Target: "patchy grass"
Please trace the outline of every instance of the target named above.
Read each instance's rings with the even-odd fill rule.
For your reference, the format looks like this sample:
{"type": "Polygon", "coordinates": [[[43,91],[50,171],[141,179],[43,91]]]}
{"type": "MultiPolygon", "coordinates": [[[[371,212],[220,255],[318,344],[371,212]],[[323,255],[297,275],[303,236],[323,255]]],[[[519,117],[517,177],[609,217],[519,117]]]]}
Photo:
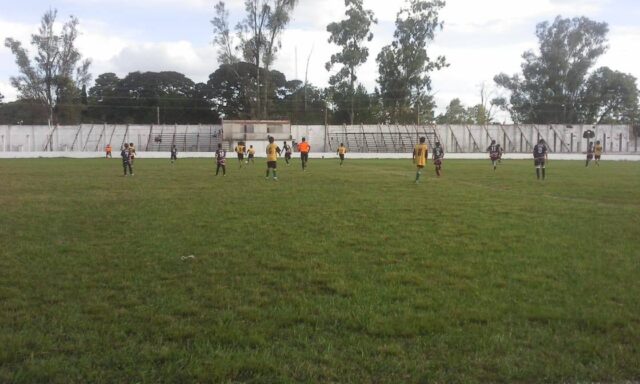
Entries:
{"type": "Polygon", "coordinates": [[[531,161],[505,161],[495,174],[487,161],[446,161],[442,178],[436,180],[430,164],[420,185],[413,185],[414,169],[408,161],[347,161],[342,169],[332,160],[311,160],[308,173],[279,161],[279,183],[264,180],[264,159],[242,170],[230,160],[227,177],[215,177],[213,160],[181,160],[173,167],[168,161],[137,159],[135,177],[122,178],[119,160],[1,160],[0,165],[0,382],[32,383],[145,382],[611,382],[640,379],[640,164],[604,162],[601,167],[585,169],[582,162],[550,162],[547,182],[537,182],[531,161]]]}

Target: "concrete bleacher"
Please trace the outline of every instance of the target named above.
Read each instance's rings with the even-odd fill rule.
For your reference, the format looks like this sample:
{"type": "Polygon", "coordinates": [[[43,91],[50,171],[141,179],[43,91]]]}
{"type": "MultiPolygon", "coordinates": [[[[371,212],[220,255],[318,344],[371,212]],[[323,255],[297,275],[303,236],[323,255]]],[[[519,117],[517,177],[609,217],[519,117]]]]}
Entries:
{"type": "MultiPolygon", "coordinates": [[[[312,152],[334,152],[342,141],[352,153],[389,154],[410,153],[420,136],[425,136],[431,148],[438,139],[447,153],[483,153],[493,139],[501,144],[507,153],[529,154],[538,139],[545,139],[552,153],[581,153],[585,151],[588,140],[583,138],[583,133],[587,130],[595,131],[595,140],[603,142],[605,154],[640,154],[640,141],[633,127],[626,125],[454,125],[357,125],[351,126],[291,125],[288,132],[282,132],[277,142],[281,146],[283,141],[299,142],[303,136],[312,145],[312,152]]],[[[134,142],[138,151],[168,153],[174,143],[180,152],[214,152],[220,142],[227,151],[239,141],[245,141],[247,145],[253,145],[259,155],[265,151],[267,132],[236,137],[223,131],[221,125],[137,125],[84,124],[75,126],[0,126],[0,152],[102,152],[108,143],[116,150],[125,142],[134,142]]]]}
{"type": "Polygon", "coordinates": [[[411,152],[418,142],[420,137],[425,137],[430,147],[433,147],[436,141],[440,141],[435,127],[429,126],[384,126],[355,126],[329,127],[327,134],[329,150],[334,151],[343,142],[349,149],[350,152],[372,153],[404,153],[411,152]]]}

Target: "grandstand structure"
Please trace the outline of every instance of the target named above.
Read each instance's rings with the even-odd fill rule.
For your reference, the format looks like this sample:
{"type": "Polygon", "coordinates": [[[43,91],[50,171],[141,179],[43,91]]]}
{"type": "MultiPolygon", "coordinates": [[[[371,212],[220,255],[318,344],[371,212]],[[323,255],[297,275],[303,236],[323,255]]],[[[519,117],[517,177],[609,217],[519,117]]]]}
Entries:
{"type": "Polygon", "coordinates": [[[538,139],[545,139],[552,153],[583,153],[589,140],[583,137],[586,131],[594,131],[596,140],[601,141],[606,152],[640,154],[639,129],[626,125],[395,125],[292,125],[287,121],[273,121],[229,120],[220,125],[133,125],[85,124],[74,126],[0,126],[0,152],[102,152],[108,143],[115,149],[126,143],[134,142],[138,151],[155,152],[169,152],[172,146],[176,145],[179,152],[214,152],[221,143],[223,148],[229,150],[241,141],[247,145],[253,145],[258,155],[264,153],[268,136],[273,136],[277,142],[290,141],[294,144],[305,137],[312,147],[312,152],[335,152],[340,143],[344,143],[352,153],[410,153],[420,137],[425,136],[431,148],[438,140],[447,153],[478,153],[485,152],[491,141],[495,140],[502,145],[506,153],[530,153],[538,139]]]}
{"type": "Polygon", "coordinates": [[[433,147],[435,143],[440,140],[435,126],[409,126],[405,125],[385,126],[381,125],[375,126],[364,126],[362,125],[358,127],[336,126],[331,126],[327,127],[327,136],[328,150],[332,152],[337,150],[338,146],[342,143],[349,148],[351,152],[378,153],[402,153],[411,152],[418,141],[420,137],[425,137],[428,143],[429,147],[433,147]]]}

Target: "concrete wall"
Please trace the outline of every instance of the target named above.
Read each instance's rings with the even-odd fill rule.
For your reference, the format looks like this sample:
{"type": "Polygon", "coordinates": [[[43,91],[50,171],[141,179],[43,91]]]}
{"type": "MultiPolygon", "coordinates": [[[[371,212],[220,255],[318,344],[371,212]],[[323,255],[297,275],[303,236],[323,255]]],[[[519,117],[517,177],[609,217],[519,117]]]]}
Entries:
{"type": "MultiPolygon", "coordinates": [[[[38,152],[0,152],[0,159],[41,158],[76,158],[80,159],[99,158],[104,158],[104,152],[94,152],[68,151],[64,152],[56,151],[40,151],[38,152]]],[[[347,160],[364,159],[404,159],[411,161],[412,156],[408,153],[347,153],[347,160]]],[[[485,153],[447,153],[444,160],[462,160],[475,159],[488,160],[488,155],[485,153]]],[[[640,161],[640,153],[636,154],[607,154],[603,156],[603,161],[640,161]]],[[[137,151],[137,160],[146,159],[165,159],[169,161],[170,156],[168,152],[147,152],[137,151]]],[[[574,160],[585,161],[585,155],[574,153],[554,153],[549,155],[550,160],[574,160]]],[[[178,152],[178,159],[191,158],[214,158],[214,152],[178,152]]],[[[533,155],[526,153],[511,153],[504,155],[503,160],[531,160],[533,155]]],[[[313,159],[336,159],[339,157],[333,152],[312,152],[309,156],[313,159]]],[[[266,158],[265,151],[258,151],[255,155],[259,158],[266,158]]],[[[114,154],[113,161],[119,161],[119,152],[114,154]]],[[[294,153],[293,158],[298,159],[300,154],[294,153]]],[[[235,159],[233,154],[229,154],[228,159],[235,159]]]]}
{"type": "MultiPolygon", "coordinates": [[[[534,143],[540,138],[544,138],[554,153],[581,153],[585,151],[587,140],[582,138],[582,133],[589,129],[596,131],[596,140],[600,140],[605,146],[605,153],[640,153],[640,144],[629,126],[554,125],[550,126],[525,125],[521,126],[507,125],[473,126],[447,125],[415,127],[375,125],[363,126],[336,126],[310,125],[308,126],[291,126],[291,136],[297,143],[305,136],[315,152],[334,150],[327,140],[331,135],[344,132],[365,134],[385,132],[396,133],[413,131],[418,132],[423,128],[434,129],[447,153],[466,153],[483,152],[493,138],[504,147],[507,153],[530,152],[534,143]]],[[[0,152],[36,152],[40,151],[83,152],[102,151],[108,142],[116,149],[124,142],[135,142],[139,151],[154,150],[154,138],[159,135],[178,135],[188,133],[199,133],[204,140],[221,131],[221,126],[213,125],[129,125],[122,125],[87,124],[77,126],[62,126],[52,129],[47,126],[0,126],[0,152]]],[[[267,141],[247,141],[247,145],[254,145],[258,153],[264,153],[267,141]]],[[[352,148],[352,152],[358,151],[352,148]]]]}

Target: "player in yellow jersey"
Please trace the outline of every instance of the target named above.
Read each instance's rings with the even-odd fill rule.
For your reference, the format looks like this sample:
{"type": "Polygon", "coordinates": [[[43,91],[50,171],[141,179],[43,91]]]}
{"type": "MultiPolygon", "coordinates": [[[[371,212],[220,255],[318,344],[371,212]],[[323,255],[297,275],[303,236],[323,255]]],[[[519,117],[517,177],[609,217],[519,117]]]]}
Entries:
{"type": "Polygon", "coordinates": [[[237,142],[239,143],[235,146],[234,151],[236,152],[237,156],[240,166],[240,168],[242,168],[244,160],[245,148],[245,146],[243,142],[237,142]]]}
{"type": "Polygon", "coordinates": [[[599,165],[599,161],[600,161],[603,150],[603,147],[600,141],[596,141],[596,144],[594,149],[595,159],[595,163],[598,167],[599,165]]]}
{"type": "Polygon", "coordinates": [[[281,152],[280,148],[274,143],[274,138],[270,136],[268,140],[269,140],[269,144],[268,144],[266,149],[267,159],[267,169],[265,179],[268,179],[270,170],[273,170],[273,180],[276,181],[278,180],[276,172],[277,164],[277,158],[281,152]]]}
{"type": "Polygon", "coordinates": [[[248,156],[247,163],[249,163],[249,160],[253,165],[254,163],[255,149],[251,144],[248,150],[247,149],[248,156]]]}
{"type": "Polygon", "coordinates": [[[340,166],[342,166],[344,161],[345,155],[347,151],[347,148],[343,145],[345,144],[341,143],[337,151],[338,154],[340,159],[340,166]]]}
{"type": "Polygon", "coordinates": [[[425,141],[425,137],[420,137],[419,144],[415,146],[413,153],[413,160],[415,165],[416,163],[417,169],[415,183],[418,185],[421,174],[422,169],[426,166],[428,155],[428,147],[425,141]]]}
{"type": "Polygon", "coordinates": [[[132,168],[134,164],[134,160],[137,156],[136,150],[133,142],[129,143],[130,161],[132,168]]]}

